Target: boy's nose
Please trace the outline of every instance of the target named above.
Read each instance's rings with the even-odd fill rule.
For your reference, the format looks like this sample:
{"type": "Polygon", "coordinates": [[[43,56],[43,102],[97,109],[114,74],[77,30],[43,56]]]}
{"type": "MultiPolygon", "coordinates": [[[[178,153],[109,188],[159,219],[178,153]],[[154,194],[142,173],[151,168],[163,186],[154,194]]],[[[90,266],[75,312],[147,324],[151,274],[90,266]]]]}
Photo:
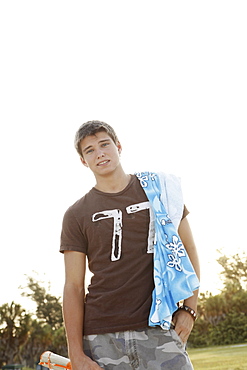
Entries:
{"type": "Polygon", "coordinates": [[[104,152],[102,150],[98,150],[97,157],[100,158],[105,156],[104,152]]]}

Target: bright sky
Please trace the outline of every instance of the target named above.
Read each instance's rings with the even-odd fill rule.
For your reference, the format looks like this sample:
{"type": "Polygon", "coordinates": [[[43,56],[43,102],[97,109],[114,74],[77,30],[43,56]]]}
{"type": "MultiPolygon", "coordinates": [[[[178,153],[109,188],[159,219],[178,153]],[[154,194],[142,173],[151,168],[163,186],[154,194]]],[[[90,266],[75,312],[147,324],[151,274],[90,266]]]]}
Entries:
{"type": "Polygon", "coordinates": [[[1,255],[0,304],[14,301],[21,302],[19,285],[25,285],[25,274],[32,275],[33,270],[40,274],[38,278],[51,281],[52,294],[62,295],[64,278],[63,257],[58,251],[62,218],[66,209],[94,185],[93,176],[80,162],[73,145],[75,131],[83,122],[94,119],[104,120],[115,128],[123,147],[122,162],[126,172],[157,170],[176,174],[182,178],[185,204],[190,211],[189,219],[201,259],[202,271],[202,291],[210,290],[216,293],[221,286],[216,250],[222,248],[224,253],[233,254],[247,249],[245,240],[247,197],[246,155],[247,49],[246,1],[154,1],[113,0],[85,1],[5,1],[0,2],[0,57],[1,145],[1,255]]]}

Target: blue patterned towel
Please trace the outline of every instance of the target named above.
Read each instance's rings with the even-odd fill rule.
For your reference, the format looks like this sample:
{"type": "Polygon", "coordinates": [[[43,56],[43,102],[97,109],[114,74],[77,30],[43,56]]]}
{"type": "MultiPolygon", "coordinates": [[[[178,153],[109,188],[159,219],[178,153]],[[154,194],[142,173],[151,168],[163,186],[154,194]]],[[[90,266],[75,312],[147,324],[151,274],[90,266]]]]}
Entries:
{"type": "MultiPolygon", "coordinates": [[[[164,173],[162,176],[155,173],[147,172],[136,173],[136,174],[146,194],[154,213],[155,231],[154,254],[154,283],[155,287],[152,296],[152,304],[149,317],[149,326],[155,326],[159,325],[167,331],[170,327],[173,313],[177,310],[177,303],[193,295],[193,291],[197,290],[200,284],[190,260],[173,223],[165,207],[162,194],[166,189],[165,177],[164,173]]],[[[169,193],[167,201],[169,202],[169,193]]]]}

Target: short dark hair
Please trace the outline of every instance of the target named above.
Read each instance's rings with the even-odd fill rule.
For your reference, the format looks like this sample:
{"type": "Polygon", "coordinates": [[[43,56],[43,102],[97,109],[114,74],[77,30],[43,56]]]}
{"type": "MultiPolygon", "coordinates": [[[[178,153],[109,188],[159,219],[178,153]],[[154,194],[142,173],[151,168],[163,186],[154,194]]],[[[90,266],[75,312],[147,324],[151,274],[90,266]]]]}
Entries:
{"type": "Polygon", "coordinates": [[[116,145],[118,141],[118,140],[117,136],[113,128],[108,124],[104,122],[96,120],[92,120],[94,121],[89,121],[81,125],[76,133],[74,143],[76,149],[78,153],[81,157],[83,156],[81,150],[80,144],[81,142],[85,137],[94,135],[99,132],[105,131],[113,141],[116,145]]]}

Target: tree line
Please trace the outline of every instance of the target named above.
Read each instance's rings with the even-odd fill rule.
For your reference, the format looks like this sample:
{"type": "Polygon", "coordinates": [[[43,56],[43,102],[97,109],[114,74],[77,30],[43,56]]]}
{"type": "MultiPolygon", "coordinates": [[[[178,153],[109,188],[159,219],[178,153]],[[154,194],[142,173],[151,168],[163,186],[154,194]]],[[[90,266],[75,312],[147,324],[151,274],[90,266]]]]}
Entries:
{"type": "Polygon", "coordinates": [[[198,306],[198,318],[195,324],[189,340],[190,347],[202,347],[214,345],[227,345],[247,342],[247,257],[245,251],[241,254],[236,254],[230,257],[223,255],[217,261],[221,266],[224,286],[220,294],[216,295],[209,293],[204,293],[200,294],[198,306]]]}
{"type": "Polygon", "coordinates": [[[63,356],[68,356],[67,352],[65,332],[63,324],[62,307],[61,297],[52,296],[40,283],[32,277],[28,277],[27,287],[28,291],[21,294],[30,298],[36,303],[36,312],[33,314],[28,313],[24,308],[14,302],[0,306],[0,367],[6,364],[20,363],[30,368],[35,368],[39,360],[41,354],[45,351],[49,350],[54,352],[63,356]]]}
{"type": "MultiPolygon", "coordinates": [[[[32,277],[27,277],[27,291],[22,294],[36,302],[36,312],[33,314],[28,313],[22,306],[14,302],[3,304],[0,308],[0,367],[6,364],[16,363],[20,363],[30,368],[35,368],[40,356],[44,351],[49,350],[54,352],[63,356],[68,356],[67,349],[65,332],[63,322],[61,297],[57,297],[51,294],[43,287],[41,283],[32,277]]],[[[241,254],[236,254],[230,257],[223,255],[217,261],[222,267],[222,273],[224,286],[220,294],[216,295],[209,293],[201,293],[199,298],[198,309],[198,318],[195,324],[188,343],[189,347],[203,347],[213,345],[218,345],[242,343],[247,342],[247,257],[245,253],[241,254]]]]}

